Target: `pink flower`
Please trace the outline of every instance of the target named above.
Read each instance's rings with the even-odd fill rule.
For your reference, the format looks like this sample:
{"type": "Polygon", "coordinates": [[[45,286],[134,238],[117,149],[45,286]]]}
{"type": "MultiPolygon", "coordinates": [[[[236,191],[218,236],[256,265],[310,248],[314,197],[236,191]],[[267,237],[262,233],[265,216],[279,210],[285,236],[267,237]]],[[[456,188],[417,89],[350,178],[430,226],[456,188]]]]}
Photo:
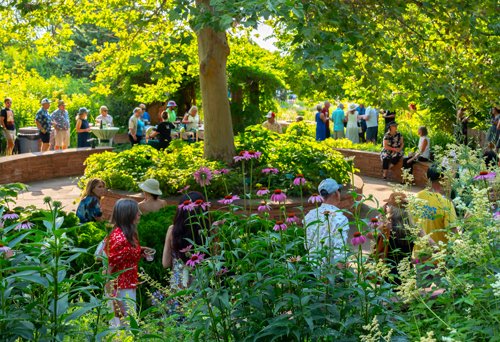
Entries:
{"type": "Polygon", "coordinates": [[[278,231],[284,231],[288,228],[286,224],[282,221],[276,221],[276,223],[274,227],[273,226],[273,230],[278,231]]]}
{"type": "Polygon", "coordinates": [[[228,174],[229,172],[229,170],[224,168],[223,169],[217,170],[214,171],[214,174],[228,174]]]}
{"type": "Polygon", "coordinates": [[[271,196],[271,200],[275,202],[283,202],[285,201],[287,197],[286,196],[280,189],[276,189],[272,195],[271,196]]]}
{"type": "Polygon", "coordinates": [[[236,162],[244,160],[257,159],[258,159],[261,157],[262,153],[257,151],[241,151],[238,156],[233,157],[233,158],[236,162]]]}
{"type": "Polygon", "coordinates": [[[270,205],[265,202],[263,202],[264,203],[260,203],[262,204],[257,207],[258,212],[263,212],[268,211],[268,213],[271,209],[270,205]]]}
{"type": "Polygon", "coordinates": [[[200,253],[202,252],[196,252],[198,253],[194,253],[186,263],[187,266],[194,267],[198,264],[202,262],[204,260],[205,254],[200,253]]]}
{"type": "Polygon", "coordinates": [[[293,184],[296,186],[301,186],[305,184],[306,182],[306,181],[302,174],[298,174],[294,180],[293,179],[293,184]]]}
{"type": "Polygon", "coordinates": [[[478,175],[474,177],[474,180],[490,180],[495,178],[496,177],[496,173],[495,172],[481,171],[478,175]]]}
{"type": "Polygon", "coordinates": [[[277,168],[264,168],[263,170],[262,168],[262,173],[267,174],[271,174],[269,173],[276,174],[279,172],[277,168]]]}
{"type": "Polygon", "coordinates": [[[208,210],[208,209],[211,205],[211,203],[209,202],[205,202],[203,199],[199,199],[194,202],[195,206],[198,206],[202,208],[202,210],[208,210]]]}
{"type": "Polygon", "coordinates": [[[196,206],[197,205],[190,200],[185,200],[185,201],[177,207],[180,209],[190,211],[194,210],[196,206]]]}
{"type": "Polygon", "coordinates": [[[374,217],[370,219],[370,223],[367,225],[371,228],[374,229],[378,227],[378,226],[382,224],[381,223],[378,219],[377,217],[374,217]]]}
{"type": "Polygon", "coordinates": [[[493,219],[498,220],[500,220],[500,211],[498,211],[493,214],[493,219]]]}
{"type": "Polygon", "coordinates": [[[357,246],[362,244],[366,242],[366,237],[364,236],[359,232],[355,232],[354,235],[355,236],[351,239],[351,243],[353,246],[357,246]]]}
{"type": "Polygon", "coordinates": [[[191,245],[189,245],[184,248],[180,250],[179,251],[179,252],[184,253],[185,253],[189,252],[192,248],[193,246],[191,245]]]}
{"type": "Polygon", "coordinates": [[[288,213],[287,216],[286,223],[292,224],[294,223],[298,224],[300,223],[300,219],[294,214],[296,213],[288,213]]]}
{"type": "Polygon", "coordinates": [[[412,263],[413,261],[413,264],[419,264],[420,262],[421,261],[417,258],[413,259],[412,263]]]}
{"type": "Polygon", "coordinates": [[[259,189],[256,194],[258,195],[256,196],[263,196],[267,194],[269,194],[269,190],[267,188],[263,187],[259,189]]]}
{"type": "Polygon", "coordinates": [[[32,228],[35,224],[27,221],[24,221],[20,223],[15,227],[15,230],[23,230],[32,228]]]}
{"type": "Polygon", "coordinates": [[[313,194],[313,195],[309,197],[308,202],[311,203],[322,203],[323,201],[323,197],[319,195],[316,193],[313,194]]]}
{"type": "Polygon", "coordinates": [[[227,195],[229,196],[225,196],[224,199],[219,200],[218,202],[222,204],[227,205],[233,203],[233,201],[241,199],[236,195],[227,195]]]}
{"type": "Polygon", "coordinates": [[[210,184],[210,180],[212,179],[212,173],[210,169],[204,166],[203,165],[200,169],[193,173],[193,175],[197,183],[201,186],[206,186],[210,184]]]}
{"type": "Polygon", "coordinates": [[[11,211],[8,212],[2,216],[2,219],[7,220],[14,220],[19,219],[19,215],[11,211]]]}
{"type": "Polygon", "coordinates": [[[178,189],[178,193],[182,193],[181,194],[188,192],[187,191],[190,187],[190,185],[188,185],[183,188],[179,190],[178,189]]]}

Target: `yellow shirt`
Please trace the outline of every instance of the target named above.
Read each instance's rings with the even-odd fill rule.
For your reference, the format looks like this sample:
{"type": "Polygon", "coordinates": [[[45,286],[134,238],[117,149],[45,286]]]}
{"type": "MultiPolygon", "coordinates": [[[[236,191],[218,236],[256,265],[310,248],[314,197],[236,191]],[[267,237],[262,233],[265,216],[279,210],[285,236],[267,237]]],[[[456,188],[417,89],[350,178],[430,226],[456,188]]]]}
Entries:
{"type": "Polygon", "coordinates": [[[417,193],[416,197],[426,202],[425,204],[421,204],[417,209],[418,214],[414,219],[415,222],[421,226],[426,234],[430,234],[430,236],[436,243],[441,240],[444,244],[448,242],[447,231],[447,227],[456,220],[456,213],[452,202],[440,194],[428,190],[424,190],[417,193]]]}
{"type": "Polygon", "coordinates": [[[282,128],[280,124],[275,121],[272,125],[267,119],[262,125],[265,128],[271,131],[273,131],[277,133],[282,133],[282,128]]]}

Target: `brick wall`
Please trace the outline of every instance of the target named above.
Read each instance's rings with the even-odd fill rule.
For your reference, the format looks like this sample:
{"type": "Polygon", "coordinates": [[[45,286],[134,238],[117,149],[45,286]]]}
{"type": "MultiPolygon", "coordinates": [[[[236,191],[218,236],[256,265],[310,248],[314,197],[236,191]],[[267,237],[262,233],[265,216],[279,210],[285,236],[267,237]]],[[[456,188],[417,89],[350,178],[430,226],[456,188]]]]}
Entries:
{"type": "Polygon", "coordinates": [[[84,162],[89,155],[106,151],[111,151],[112,147],[99,147],[94,149],[90,148],[73,148],[64,150],[41,152],[27,153],[4,157],[0,157],[0,184],[18,182],[25,183],[61,177],[74,176],[83,176],[85,168],[84,162]]]}
{"type": "MultiPolygon", "coordinates": [[[[336,149],[346,157],[355,157],[354,162],[355,167],[359,169],[359,175],[366,176],[377,178],[382,178],[382,164],[379,153],[346,149],[336,149]]],[[[413,173],[416,185],[421,186],[425,186],[427,183],[426,173],[430,163],[418,162],[414,164],[413,173]]],[[[402,182],[401,175],[402,159],[397,164],[391,168],[388,174],[389,181],[402,182]]]]}

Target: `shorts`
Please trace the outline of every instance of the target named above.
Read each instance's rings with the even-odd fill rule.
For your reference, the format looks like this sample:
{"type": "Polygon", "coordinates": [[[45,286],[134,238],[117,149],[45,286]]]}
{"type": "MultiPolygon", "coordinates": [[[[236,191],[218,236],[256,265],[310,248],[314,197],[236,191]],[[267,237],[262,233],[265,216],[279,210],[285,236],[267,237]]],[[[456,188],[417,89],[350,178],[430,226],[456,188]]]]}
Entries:
{"type": "Polygon", "coordinates": [[[45,133],[39,132],[39,136],[43,144],[44,143],[49,143],[50,141],[50,131],[45,133]]]}
{"type": "Polygon", "coordinates": [[[13,130],[3,130],[3,134],[6,140],[8,140],[15,141],[16,137],[16,131],[15,129],[13,130]]]}
{"type": "Polygon", "coordinates": [[[66,146],[66,148],[69,144],[69,139],[70,137],[69,130],[60,130],[56,129],[55,132],[55,146],[66,146]]]}
{"type": "Polygon", "coordinates": [[[345,137],[344,130],[340,131],[334,131],[333,134],[334,139],[341,139],[345,137]]]}

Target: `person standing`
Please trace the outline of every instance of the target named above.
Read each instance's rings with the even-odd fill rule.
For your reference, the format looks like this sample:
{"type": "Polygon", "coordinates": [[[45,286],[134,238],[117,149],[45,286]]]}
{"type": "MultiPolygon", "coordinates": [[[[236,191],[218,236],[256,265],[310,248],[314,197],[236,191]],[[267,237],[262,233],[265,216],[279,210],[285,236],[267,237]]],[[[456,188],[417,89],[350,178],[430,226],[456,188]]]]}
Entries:
{"type": "Polygon", "coordinates": [[[111,115],[109,115],[109,111],[107,107],[105,106],[101,106],[100,109],[100,114],[96,119],[96,123],[100,125],[102,123],[103,126],[112,127],[113,127],[113,119],[111,115]]]}
{"type": "Polygon", "coordinates": [[[276,121],[275,116],[276,118],[276,114],[273,112],[271,111],[270,110],[266,116],[267,120],[261,126],[269,130],[280,134],[282,133],[282,129],[281,125],[277,122],[276,121]]]}
{"type": "Polygon", "coordinates": [[[347,120],[346,133],[346,137],[354,144],[355,144],[359,143],[359,137],[358,116],[356,110],[356,105],[354,104],[349,104],[348,109],[347,120]]]}
{"type": "Polygon", "coordinates": [[[387,133],[390,124],[396,121],[395,119],[396,115],[396,112],[394,111],[387,110],[383,111],[383,117],[385,121],[384,134],[387,133]]]}
{"type": "Polygon", "coordinates": [[[55,130],[55,150],[64,149],[68,148],[70,135],[69,129],[70,125],[68,111],[64,108],[66,108],[64,100],[58,100],[58,109],[54,111],[51,115],[51,119],[55,130]]]}
{"type": "Polygon", "coordinates": [[[342,103],[339,103],[337,108],[332,114],[332,118],[334,126],[334,130],[333,135],[334,139],[340,139],[345,137],[344,130],[344,128],[345,114],[343,110],[344,106],[342,103]]]}
{"type": "Polygon", "coordinates": [[[36,114],[35,119],[36,124],[38,129],[41,142],[41,151],[43,152],[49,150],[50,138],[50,133],[52,124],[51,121],[51,117],[48,111],[50,107],[51,102],[47,98],[43,98],[41,102],[42,107],[40,109],[36,114]]]}
{"type": "Polygon", "coordinates": [[[375,144],[377,143],[378,129],[378,113],[376,109],[370,106],[366,108],[365,117],[367,127],[366,132],[366,140],[375,144]]]}
{"type": "Polygon", "coordinates": [[[326,124],[329,120],[329,118],[326,118],[323,112],[322,111],[322,107],[321,105],[317,105],[316,110],[317,108],[317,111],[315,115],[316,127],[316,140],[318,141],[322,141],[326,139],[327,132],[327,128],[326,124]]]}
{"type": "Polygon", "coordinates": [[[90,135],[90,131],[91,131],[89,123],[87,119],[88,111],[85,107],[81,107],[79,111],[75,129],[76,129],[78,142],[77,143],[77,147],[80,148],[86,147],[90,147],[90,143],[88,142],[90,135]]]}
{"type": "Polygon", "coordinates": [[[16,136],[16,130],[13,110],[11,108],[12,103],[12,99],[7,97],[4,101],[4,107],[0,113],[0,122],[3,132],[5,138],[7,142],[6,153],[7,156],[12,155],[14,147],[16,136]]]}
{"type": "Polygon", "coordinates": [[[365,119],[366,109],[364,105],[365,104],[359,104],[359,106],[355,109],[358,113],[358,123],[360,128],[361,128],[359,132],[359,142],[363,143],[366,142],[365,133],[366,135],[367,128],[366,117],[365,119]]]}
{"type": "Polygon", "coordinates": [[[329,109],[331,105],[329,101],[325,101],[324,104],[324,106],[321,112],[324,116],[326,120],[325,122],[326,130],[326,138],[330,138],[331,137],[330,126],[329,124],[330,120],[330,116],[329,109]]]}
{"type": "Polygon", "coordinates": [[[142,112],[141,117],[143,122],[147,125],[149,125],[151,121],[150,115],[149,114],[146,109],[146,105],[142,103],[138,106],[141,108],[142,112]]]}
{"type": "Polygon", "coordinates": [[[141,108],[137,107],[136,107],[133,112],[132,116],[129,118],[128,127],[129,133],[128,131],[129,141],[130,141],[132,146],[138,144],[139,144],[142,139],[142,129],[140,129],[139,123],[142,112],[141,108]]]}

